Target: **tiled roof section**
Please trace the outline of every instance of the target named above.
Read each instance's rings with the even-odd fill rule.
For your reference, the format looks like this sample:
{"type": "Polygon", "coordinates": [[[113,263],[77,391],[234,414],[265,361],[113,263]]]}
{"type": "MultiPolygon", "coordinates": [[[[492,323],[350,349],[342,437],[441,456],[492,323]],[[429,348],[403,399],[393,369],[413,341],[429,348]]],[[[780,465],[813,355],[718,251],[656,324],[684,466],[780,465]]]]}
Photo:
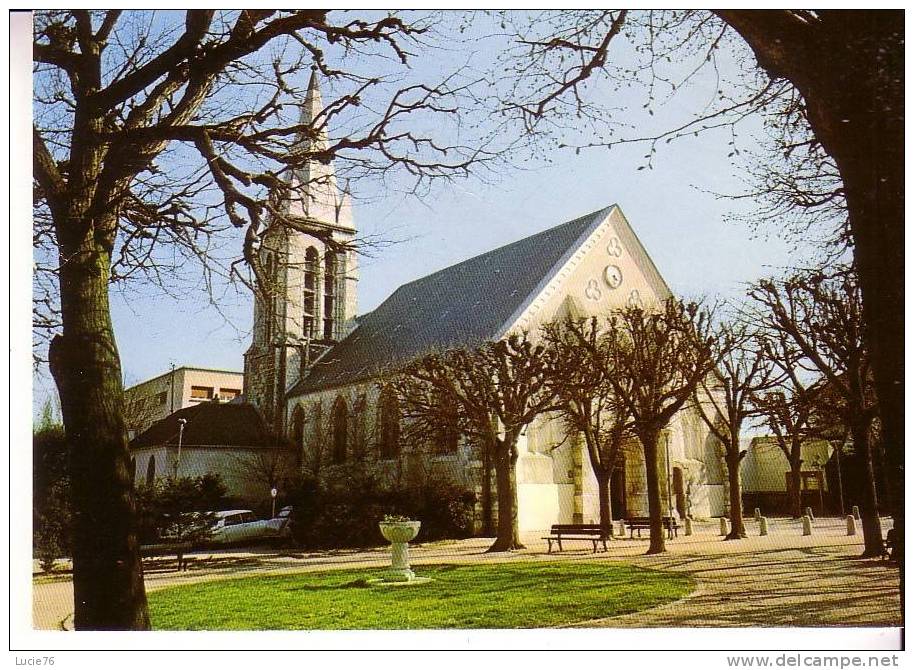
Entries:
{"type": "Polygon", "coordinates": [[[178,420],[182,418],[187,419],[182,436],[182,445],[187,446],[218,445],[222,446],[275,447],[276,443],[259,411],[251,403],[226,403],[206,402],[179,410],[154,424],[131,441],[130,447],[134,448],[167,445],[177,445],[179,430],[178,420]]]}
{"type": "Polygon", "coordinates": [[[383,369],[397,366],[425,353],[460,346],[471,346],[494,338],[506,322],[541,284],[555,273],[585,238],[606,218],[613,207],[609,207],[483,254],[402,286],[372,312],[360,319],[358,327],[316,364],[309,375],[290,390],[289,395],[296,395],[345,385],[369,379],[383,369]]]}

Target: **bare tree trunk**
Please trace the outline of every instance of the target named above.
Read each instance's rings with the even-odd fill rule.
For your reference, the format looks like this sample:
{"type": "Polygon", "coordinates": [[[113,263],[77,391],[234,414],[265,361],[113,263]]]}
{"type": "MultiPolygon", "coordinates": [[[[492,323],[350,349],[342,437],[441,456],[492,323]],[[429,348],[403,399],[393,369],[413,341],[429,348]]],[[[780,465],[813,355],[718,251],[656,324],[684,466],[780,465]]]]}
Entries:
{"type": "Polygon", "coordinates": [[[516,472],[516,464],[518,457],[515,443],[505,443],[500,445],[495,458],[496,479],[498,502],[498,525],[496,541],[486,552],[498,552],[525,548],[519,538],[516,472]]]}
{"type": "Polygon", "coordinates": [[[146,630],[150,628],[135,525],[135,506],[130,477],[126,430],[123,415],[123,392],[120,362],[111,322],[108,297],[109,256],[90,230],[83,240],[69,249],[63,248],[59,283],[64,333],[54,338],[49,352],[50,366],[59,392],[63,417],[69,443],[73,512],[73,576],[75,609],[74,624],[77,630],[146,630]]]}
{"type": "Polygon", "coordinates": [[[663,523],[663,503],[661,499],[661,492],[659,476],[658,451],[658,432],[651,432],[641,436],[642,445],[644,450],[650,523],[650,544],[647,554],[665,553],[665,541],[663,523]]]}
{"type": "Polygon", "coordinates": [[[790,514],[794,519],[798,519],[803,516],[802,507],[801,473],[802,461],[799,455],[799,448],[792,450],[793,454],[789,460],[790,474],[790,483],[789,500],[790,514]]]}
{"type": "Polygon", "coordinates": [[[601,467],[594,469],[595,476],[597,481],[599,497],[600,525],[604,537],[608,537],[612,535],[612,514],[610,492],[610,480],[611,476],[609,468],[601,467]]]}
{"type": "Polygon", "coordinates": [[[864,540],[864,557],[871,557],[882,556],[883,538],[879,519],[879,515],[872,447],[869,437],[868,427],[857,425],[852,428],[852,438],[855,450],[863,456],[865,467],[864,496],[861,508],[862,525],[864,540]]]}
{"type": "Polygon", "coordinates": [[[728,448],[725,460],[727,465],[728,475],[731,529],[725,540],[732,540],[746,538],[743,516],[741,492],[741,482],[739,469],[741,460],[739,456],[738,449],[734,452],[733,448],[728,448]]]}
{"type": "Polygon", "coordinates": [[[482,448],[482,513],[483,517],[482,528],[482,535],[487,537],[493,535],[492,483],[492,450],[490,445],[483,445],[482,448]]]}

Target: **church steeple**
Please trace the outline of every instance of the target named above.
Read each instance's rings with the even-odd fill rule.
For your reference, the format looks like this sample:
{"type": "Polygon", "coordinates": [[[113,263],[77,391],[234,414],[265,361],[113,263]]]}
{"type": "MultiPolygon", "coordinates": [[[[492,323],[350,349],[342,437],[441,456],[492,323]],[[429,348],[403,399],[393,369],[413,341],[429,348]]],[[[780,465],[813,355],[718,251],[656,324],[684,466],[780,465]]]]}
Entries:
{"type": "MultiPolygon", "coordinates": [[[[299,217],[340,230],[355,231],[351,215],[351,208],[346,205],[346,194],[338,186],[333,162],[325,162],[319,159],[307,160],[303,166],[293,171],[290,178],[290,191],[292,195],[285,203],[284,214],[299,217]]],[[[327,130],[327,123],[319,83],[318,73],[316,69],[312,72],[304,102],[301,106],[300,125],[305,129],[296,136],[294,151],[313,154],[327,151],[330,146],[327,130]]]]}
{"type": "Polygon", "coordinates": [[[349,192],[339,188],[333,163],[319,155],[331,148],[317,70],[312,73],[300,113],[302,130],[296,138],[291,151],[313,156],[287,176],[288,193],[278,207],[285,217],[314,231],[312,235],[302,231],[299,226],[272,225],[265,231],[259,253],[262,266],[267,273],[271,289],[255,301],[253,343],[245,355],[245,388],[248,399],[256,404],[278,432],[285,433],[285,393],[305,372],[316,356],[345,336],[356,316],[358,271],[356,252],[350,248],[356,234],[349,192]]]}

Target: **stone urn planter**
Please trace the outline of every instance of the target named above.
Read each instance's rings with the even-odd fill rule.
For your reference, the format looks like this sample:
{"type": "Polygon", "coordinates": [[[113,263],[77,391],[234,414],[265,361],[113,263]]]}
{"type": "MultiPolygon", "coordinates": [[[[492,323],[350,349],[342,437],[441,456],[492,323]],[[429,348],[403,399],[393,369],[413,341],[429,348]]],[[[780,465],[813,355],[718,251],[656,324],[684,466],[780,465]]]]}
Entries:
{"type": "Polygon", "coordinates": [[[391,543],[391,567],[384,577],[390,581],[410,581],[415,579],[415,574],[410,568],[408,550],[408,543],[415,538],[421,528],[421,522],[412,520],[394,521],[385,520],[379,523],[380,530],[384,538],[391,543]]]}

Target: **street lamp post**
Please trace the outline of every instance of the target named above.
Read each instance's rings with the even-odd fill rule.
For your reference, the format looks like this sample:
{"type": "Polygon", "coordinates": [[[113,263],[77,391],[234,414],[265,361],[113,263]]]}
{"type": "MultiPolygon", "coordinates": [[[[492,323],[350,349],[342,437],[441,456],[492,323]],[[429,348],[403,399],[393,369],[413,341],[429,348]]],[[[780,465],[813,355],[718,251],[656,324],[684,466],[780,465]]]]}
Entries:
{"type": "Polygon", "coordinates": [[[174,478],[177,479],[178,475],[178,470],[181,457],[181,453],[183,438],[183,434],[184,428],[187,422],[186,418],[179,418],[178,421],[179,427],[178,444],[177,453],[174,466],[174,478]]]}
{"type": "Polygon", "coordinates": [[[820,460],[818,454],[813,460],[813,466],[816,470],[817,476],[817,486],[819,490],[820,506],[819,515],[824,517],[824,498],[823,494],[824,482],[824,465],[820,460]]]}
{"type": "Polygon", "coordinates": [[[275,512],[276,499],[278,494],[278,490],[274,486],[270,492],[272,500],[272,509],[271,518],[275,518],[276,515],[275,512]]]}

